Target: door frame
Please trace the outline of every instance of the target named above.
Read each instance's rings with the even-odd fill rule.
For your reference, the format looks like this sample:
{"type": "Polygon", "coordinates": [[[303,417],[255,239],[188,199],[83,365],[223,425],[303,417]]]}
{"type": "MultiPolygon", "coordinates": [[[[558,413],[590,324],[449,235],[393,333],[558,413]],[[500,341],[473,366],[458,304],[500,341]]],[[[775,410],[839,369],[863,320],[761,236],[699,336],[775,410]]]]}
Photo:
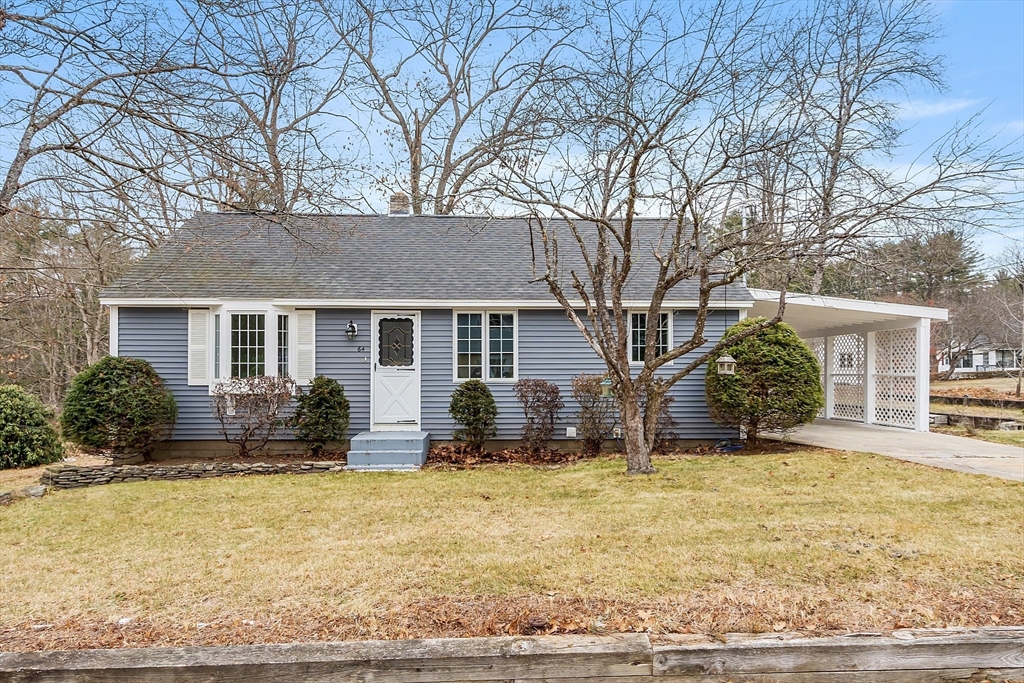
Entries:
{"type": "Polygon", "coordinates": [[[370,333],[371,341],[370,352],[370,432],[399,431],[422,431],[422,317],[420,311],[402,310],[370,310],[370,333]],[[379,356],[379,319],[389,317],[408,317],[413,319],[413,372],[415,376],[416,391],[418,396],[416,422],[403,424],[377,424],[375,414],[376,404],[375,400],[377,367],[379,356]]]}

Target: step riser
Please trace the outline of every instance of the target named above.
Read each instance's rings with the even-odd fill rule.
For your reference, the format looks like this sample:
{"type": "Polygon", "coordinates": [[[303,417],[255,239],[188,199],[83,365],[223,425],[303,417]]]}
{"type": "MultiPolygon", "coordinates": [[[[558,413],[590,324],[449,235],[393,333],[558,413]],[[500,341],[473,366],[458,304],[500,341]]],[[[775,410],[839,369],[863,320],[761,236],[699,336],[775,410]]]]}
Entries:
{"type": "Polygon", "coordinates": [[[390,464],[414,466],[419,466],[425,463],[425,457],[420,452],[387,452],[359,451],[355,452],[349,451],[347,462],[348,465],[364,464],[377,464],[381,465],[390,464]]]}
{"type": "Polygon", "coordinates": [[[420,451],[426,448],[428,445],[418,441],[387,439],[389,440],[371,441],[361,441],[353,440],[350,445],[351,450],[415,450],[420,451]]]}
{"type": "Polygon", "coordinates": [[[416,470],[425,463],[429,447],[429,434],[425,432],[388,433],[384,432],[363,432],[352,438],[348,455],[348,469],[361,470],[416,470]]]}

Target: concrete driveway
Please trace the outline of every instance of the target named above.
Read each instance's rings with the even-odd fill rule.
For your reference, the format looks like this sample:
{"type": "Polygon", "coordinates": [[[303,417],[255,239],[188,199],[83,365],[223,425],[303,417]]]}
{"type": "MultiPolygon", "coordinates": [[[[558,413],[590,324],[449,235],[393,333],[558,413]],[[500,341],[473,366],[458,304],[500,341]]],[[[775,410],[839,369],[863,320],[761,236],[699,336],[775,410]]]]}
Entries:
{"type": "Polygon", "coordinates": [[[904,429],[837,420],[815,420],[812,424],[805,425],[783,438],[791,442],[832,449],[874,453],[931,466],[975,474],[983,474],[1016,481],[1024,481],[1024,448],[938,433],[924,433],[904,429]]]}

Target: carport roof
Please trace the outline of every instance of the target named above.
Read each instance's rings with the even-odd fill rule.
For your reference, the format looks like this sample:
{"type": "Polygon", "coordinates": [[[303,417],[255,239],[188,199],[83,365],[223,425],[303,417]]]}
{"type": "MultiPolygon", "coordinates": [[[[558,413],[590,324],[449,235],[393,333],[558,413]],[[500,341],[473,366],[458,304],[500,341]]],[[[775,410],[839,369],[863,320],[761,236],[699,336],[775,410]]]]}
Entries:
{"type": "MultiPolygon", "coordinates": [[[[913,326],[918,319],[948,320],[948,310],[940,308],[813,295],[788,292],[786,296],[786,307],[783,319],[805,339],[846,334],[852,334],[913,326]]],[[[780,294],[777,290],[749,289],[755,300],[749,315],[771,317],[776,314],[780,294]]]]}

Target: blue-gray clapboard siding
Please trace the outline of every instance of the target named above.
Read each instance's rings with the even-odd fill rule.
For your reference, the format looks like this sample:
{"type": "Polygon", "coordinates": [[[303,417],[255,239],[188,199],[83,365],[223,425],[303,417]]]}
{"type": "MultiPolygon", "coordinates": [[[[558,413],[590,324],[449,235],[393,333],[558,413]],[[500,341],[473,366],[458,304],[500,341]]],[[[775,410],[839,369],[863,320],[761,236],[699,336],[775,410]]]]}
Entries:
{"type": "MultiPolygon", "coordinates": [[[[187,385],[187,312],[183,309],[122,307],[119,311],[119,355],[148,359],[178,399],[179,415],[173,438],[183,440],[220,439],[219,425],[212,415],[207,387],[187,385]]],[[[520,378],[541,378],[558,383],[566,404],[555,437],[564,438],[565,427],[574,425],[573,417],[578,407],[571,399],[571,377],[581,372],[604,373],[603,365],[561,310],[523,310],[518,314],[518,369],[520,378]]],[[[370,311],[363,309],[318,309],[316,317],[316,372],[340,380],[351,403],[350,435],[369,429],[370,364],[372,360],[370,311]],[[359,336],[348,341],[345,332],[349,320],[359,325],[359,336]]],[[[451,394],[457,385],[453,379],[453,317],[451,309],[427,309],[421,311],[421,409],[422,429],[438,440],[450,439],[454,425],[447,412],[451,394]]],[[[717,426],[709,419],[704,396],[704,372],[701,368],[679,382],[672,390],[677,436],[688,439],[713,439],[735,436],[734,432],[717,426]]],[[[510,382],[489,382],[499,408],[498,439],[517,439],[523,418],[510,382]]],[[[692,332],[694,314],[679,310],[673,317],[674,338],[681,341],[692,332]]],[[[726,328],[726,313],[709,314],[705,337],[715,341],[726,328]]],[[[737,312],[728,312],[729,323],[737,320],[737,312]]]]}
{"type": "Polygon", "coordinates": [[[316,373],[337,379],[343,386],[350,405],[350,436],[370,429],[370,365],[372,354],[370,338],[371,322],[369,310],[317,309],[316,314],[316,336],[315,367],[316,373]],[[346,330],[349,320],[358,326],[357,339],[347,340],[346,330]]]}
{"type": "MultiPolygon", "coordinates": [[[[541,378],[558,384],[565,404],[555,438],[565,438],[565,428],[573,425],[578,406],[571,398],[571,378],[582,372],[604,374],[604,365],[592,351],[576,328],[561,310],[521,310],[518,315],[518,373],[520,378],[541,378]]],[[[456,385],[453,381],[452,333],[453,319],[451,310],[423,310],[422,317],[424,348],[422,360],[422,428],[436,439],[449,439],[454,426],[447,412],[451,394],[456,385]]],[[[676,431],[680,439],[712,439],[736,437],[735,431],[720,428],[709,419],[704,396],[704,371],[702,367],[676,384],[670,394],[675,398],[671,411],[678,424],[676,431]]],[[[489,381],[489,385],[498,406],[498,439],[517,439],[523,422],[523,415],[514,395],[512,382],[489,381]]],[[[673,316],[674,338],[679,341],[692,334],[694,313],[680,311],[673,316]]],[[[716,341],[725,331],[725,314],[712,312],[707,323],[705,337],[716,341]]],[[[734,323],[738,318],[737,312],[729,312],[729,320],[734,323]]],[[[673,366],[660,373],[669,375],[673,366]]]]}
{"type": "Polygon", "coordinates": [[[174,394],[178,407],[178,417],[172,438],[178,440],[201,440],[222,439],[219,422],[213,417],[208,386],[187,386],[187,345],[188,321],[186,309],[164,308],[136,308],[120,307],[118,313],[118,355],[145,359],[151,364],[174,394]]]}

